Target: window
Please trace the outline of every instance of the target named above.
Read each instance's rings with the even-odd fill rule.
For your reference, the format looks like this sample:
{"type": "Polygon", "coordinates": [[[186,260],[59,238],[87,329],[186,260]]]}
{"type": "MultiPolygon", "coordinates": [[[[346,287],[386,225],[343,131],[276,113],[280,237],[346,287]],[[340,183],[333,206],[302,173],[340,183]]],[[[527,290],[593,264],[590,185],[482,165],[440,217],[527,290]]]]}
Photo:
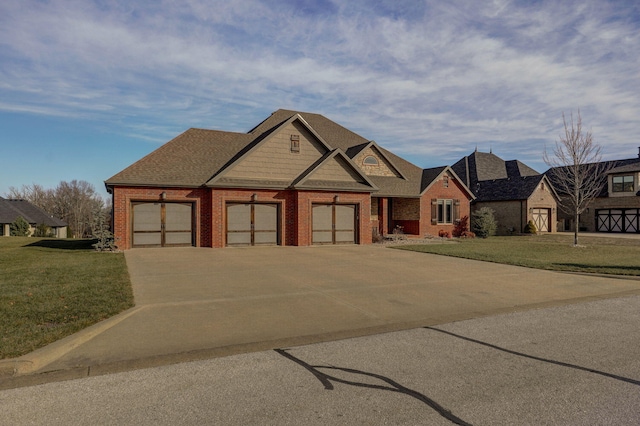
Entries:
{"type": "Polygon", "coordinates": [[[377,158],[376,158],[373,156],[369,155],[364,158],[363,163],[365,165],[372,165],[376,166],[379,165],[377,158]]]}
{"type": "Polygon", "coordinates": [[[290,150],[292,153],[299,153],[300,151],[300,136],[298,135],[291,135],[290,139],[291,143],[291,147],[290,150]]]}
{"type": "Polygon", "coordinates": [[[614,176],[612,181],[613,185],[612,192],[634,192],[634,175],[628,175],[626,176],[614,176]]]}
{"type": "Polygon", "coordinates": [[[453,200],[448,199],[448,200],[439,199],[437,202],[437,224],[449,224],[453,223],[453,200]]]}

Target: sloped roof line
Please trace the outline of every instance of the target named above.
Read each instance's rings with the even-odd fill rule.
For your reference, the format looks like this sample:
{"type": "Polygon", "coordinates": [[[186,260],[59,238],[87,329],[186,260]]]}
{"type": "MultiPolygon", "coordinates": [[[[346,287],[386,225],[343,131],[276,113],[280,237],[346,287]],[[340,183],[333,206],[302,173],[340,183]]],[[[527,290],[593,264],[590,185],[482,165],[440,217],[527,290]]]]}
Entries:
{"type": "Polygon", "coordinates": [[[48,226],[56,227],[60,227],[68,225],[64,221],[49,214],[37,206],[26,200],[18,199],[8,199],[0,198],[0,223],[11,223],[16,220],[18,216],[23,217],[28,223],[37,225],[43,223],[48,226]]]}
{"type": "Polygon", "coordinates": [[[397,173],[402,179],[407,180],[407,178],[402,172],[394,163],[390,158],[383,153],[379,145],[375,141],[371,140],[361,148],[358,152],[354,153],[353,158],[361,152],[368,148],[373,147],[378,154],[386,161],[390,164],[396,174],[397,173]]]}
{"type": "Polygon", "coordinates": [[[318,141],[327,151],[331,151],[332,147],[308,124],[300,114],[295,114],[285,121],[263,133],[259,135],[252,141],[240,152],[215,173],[204,185],[211,185],[221,178],[231,170],[251,153],[255,151],[258,147],[262,145],[277,133],[277,131],[298,120],[318,141]]]}
{"type": "Polygon", "coordinates": [[[472,200],[476,198],[472,191],[470,190],[464,182],[455,172],[450,166],[441,166],[437,167],[428,169],[423,169],[423,179],[422,184],[423,188],[420,194],[421,196],[428,191],[433,185],[436,182],[446,173],[450,173],[461,185],[468,195],[470,195],[472,200]]]}
{"type": "Polygon", "coordinates": [[[329,152],[319,159],[307,169],[303,172],[290,184],[294,188],[302,185],[311,178],[313,174],[323,166],[336,157],[339,157],[346,161],[347,165],[369,186],[375,191],[379,189],[353,162],[339,147],[329,152]]]}

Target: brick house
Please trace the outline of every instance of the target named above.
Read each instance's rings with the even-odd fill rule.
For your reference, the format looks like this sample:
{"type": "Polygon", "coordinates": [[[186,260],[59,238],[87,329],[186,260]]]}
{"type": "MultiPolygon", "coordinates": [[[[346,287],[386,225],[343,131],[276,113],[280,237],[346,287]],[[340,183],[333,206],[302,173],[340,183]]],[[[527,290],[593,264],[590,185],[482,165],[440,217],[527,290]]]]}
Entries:
{"type": "Polygon", "coordinates": [[[507,235],[523,232],[527,223],[532,220],[539,232],[557,232],[558,196],[547,177],[517,160],[506,161],[491,153],[484,153],[476,151],[470,155],[464,157],[453,165],[452,169],[460,176],[476,197],[472,205],[472,211],[485,207],[493,208],[498,226],[497,235],[507,235]]]}
{"type": "Polygon", "coordinates": [[[399,226],[409,235],[433,234],[442,228],[453,228],[455,220],[469,213],[469,203],[473,196],[451,168],[422,169],[321,115],[279,109],[248,133],[190,129],[107,180],[105,184],[113,199],[114,232],[120,248],[184,245],[202,247],[220,247],[238,245],[256,245],[369,244],[375,234],[387,235],[399,226]]]}
{"type": "MultiPolygon", "coordinates": [[[[596,232],[640,233],[640,152],[637,158],[608,161],[603,162],[605,167],[609,171],[602,177],[603,187],[600,195],[593,200],[579,219],[581,231],[596,232]]],[[[560,210],[558,217],[559,225],[563,230],[570,231],[575,230],[574,217],[560,210]]],[[[551,172],[552,168],[547,173],[551,172]]]]}

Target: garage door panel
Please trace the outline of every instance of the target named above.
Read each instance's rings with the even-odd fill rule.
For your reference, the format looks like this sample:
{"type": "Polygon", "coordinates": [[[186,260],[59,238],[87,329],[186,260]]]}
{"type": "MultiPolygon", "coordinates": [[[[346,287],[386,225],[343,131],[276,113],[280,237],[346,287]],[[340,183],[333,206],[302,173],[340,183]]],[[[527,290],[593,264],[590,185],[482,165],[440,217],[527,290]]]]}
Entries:
{"type": "Polygon", "coordinates": [[[165,229],[168,231],[172,231],[191,232],[192,226],[192,206],[189,204],[176,204],[170,203],[165,206],[166,211],[165,216],[165,229]]]}
{"type": "Polygon", "coordinates": [[[277,245],[279,242],[279,206],[276,204],[261,204],[257,203],[253,204],[227,203],[227,245],[231,246],[236,245],[277,245]]]}
{"type": "Polygon", "coordinates": [[[161,232],[134,232],[133,239],[133,245],[136,246],[157,245],[161,245],[162,241],[162,236],[161,232]]]}
{"type": "Polygon", "coordinates": [[[355,235],[354,231],[339,231],[337,229],[335,235],[336,243],[355,243],[355,235]]]}
{"type": "Polygon", "coordinates": [[[133,237],[132,246],[159,246],[182,245],[193,245],[193,205],[190,203],[138,203],[133,205],[133,213],[132,230],[133,237]]]}
{"type": "Polygon", "coordinates": [[[549,232],[549,209],[532,209],[532,218],[536,227],[538,231],[543,232],[549,232]]]}
{"type": "Polygon", "coordinates": [[[133,228],[135,232],[152,231],[161,231],[161,204],[147,203],[142,204],[136,204],[133,208],[133,228]]]}
{"type": "Polygon", "coordinates": [[[248,204],[229,204],[227,207],[227,229],[230,231],[251,231],[251,206],[248,204]]]}
{"type": "Polygon", "coordinates": [[[277,231],[278,222],[277,217],[277,205],[257,204],[254,207],[254,229],[257,231],[270,231],[274,233],[277,231]]]}
{"type": "Polygon", "coordinates": [[[356,242],[356,215],[357,207],[353,205],[321,204],[314,204],[312,207],[312,244],[352,244],[356,242]]]}

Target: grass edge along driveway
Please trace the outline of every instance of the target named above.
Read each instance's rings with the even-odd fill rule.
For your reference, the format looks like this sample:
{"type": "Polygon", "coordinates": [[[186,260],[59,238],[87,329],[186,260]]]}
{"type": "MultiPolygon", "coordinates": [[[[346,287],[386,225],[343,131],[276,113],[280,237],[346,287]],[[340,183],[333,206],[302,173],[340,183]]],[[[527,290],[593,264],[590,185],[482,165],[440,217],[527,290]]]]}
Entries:
{"type": "Polygon", "coordinates": [[[460,239],[452,243],[396,246],[392,248],[449,256],[548,270],[614,275],[640,276],[640,240],[599,237],[580,237],[580,247],[571,247],[573,235],[557,234],[543,235],[492,237],[485,239],[460,239]]]}
{"type": "Polygon", "coordinates": [[[16,237],[0,238],[0,359],[18,357],[76,332],[133,306],[133,292],[123,253],[99,253],[93,249],[91,240],[69,240],[16,237]]]}

